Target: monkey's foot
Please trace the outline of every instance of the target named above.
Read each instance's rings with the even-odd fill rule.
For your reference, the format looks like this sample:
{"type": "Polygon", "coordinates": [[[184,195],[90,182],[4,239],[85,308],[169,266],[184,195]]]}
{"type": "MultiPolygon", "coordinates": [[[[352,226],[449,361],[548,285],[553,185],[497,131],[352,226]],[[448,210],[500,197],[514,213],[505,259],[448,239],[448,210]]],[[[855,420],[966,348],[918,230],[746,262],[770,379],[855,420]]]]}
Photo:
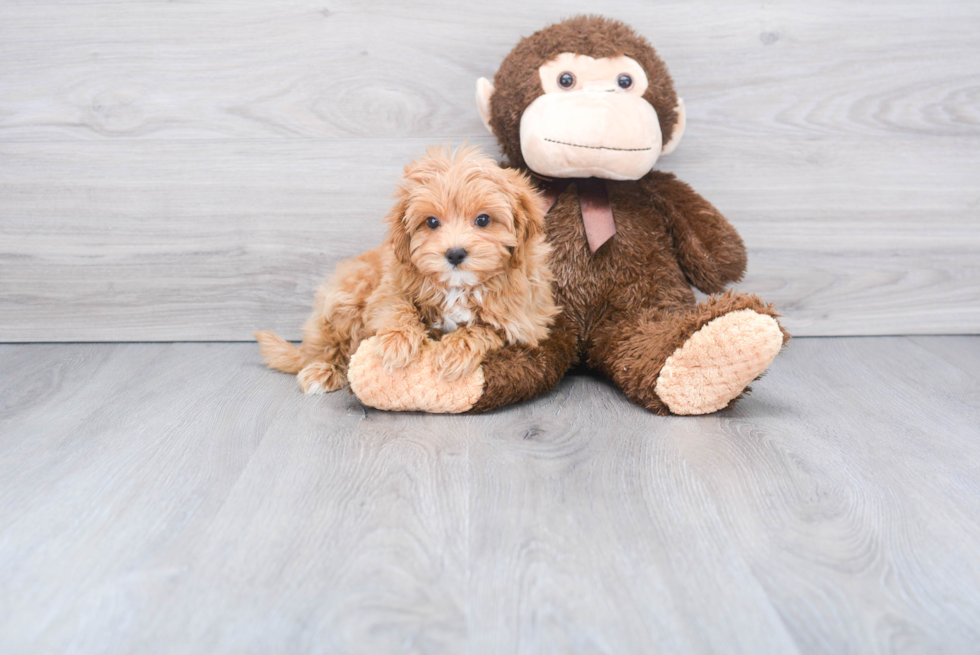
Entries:
{"type": "Polygon", "coordinates": [[[656,394],[674,414],[693,415],[710,413],[723,408],[742,393],[746,386],[766,370],[783,346],[783,333],[774,317],[758,313],[750,309],[741,309],[725,314],[706,323],[667,359],[659,375],[655,388],[656,394]]]}
{"type": "Polygon", "coordinates": [[[482,367],[469,374],[450,382],[444,379],[436,370],[434,359],[436,349],[431,342],[426,342],[416,360],[404,368],[393,370],[385,369],[374,348],[375,336],[360,344],[350,361],[347,374],[351,389],[363,404],[379,409],[393,411],[422,411],[432,413],[461,413],[470,410],[483,394],[485,382],[482,367]]]}

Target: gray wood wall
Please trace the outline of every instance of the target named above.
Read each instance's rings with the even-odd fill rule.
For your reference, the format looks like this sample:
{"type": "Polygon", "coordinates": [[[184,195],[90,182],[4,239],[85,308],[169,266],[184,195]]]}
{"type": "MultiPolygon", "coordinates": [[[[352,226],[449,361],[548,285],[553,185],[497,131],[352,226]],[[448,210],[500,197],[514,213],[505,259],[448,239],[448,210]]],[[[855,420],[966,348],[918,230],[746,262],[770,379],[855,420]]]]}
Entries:
{"type": "Polygon", "coordinates": [[[980,333],[980,5],[974,0],[852,2],[618,1],[612,3],[499,0],[491,3],[322,1],[178,3],[147,0],[25,3],[0,0],[0,341],[247,340],[255,328],[273,328],[296,338],[318,281],[338,260],[375,244],[400,167],[431,143],[470,140],[496,152],[473,107],[475,79],[490,75],[518,38],[564,16],[596,10],[625,20],[651,39],[668,63],[689,111],[689,129],[679,151],[658,164],[689,182],[731,218],[750,247],[750,273],[739,288],[778,302],[796,335],[980,333]]]}

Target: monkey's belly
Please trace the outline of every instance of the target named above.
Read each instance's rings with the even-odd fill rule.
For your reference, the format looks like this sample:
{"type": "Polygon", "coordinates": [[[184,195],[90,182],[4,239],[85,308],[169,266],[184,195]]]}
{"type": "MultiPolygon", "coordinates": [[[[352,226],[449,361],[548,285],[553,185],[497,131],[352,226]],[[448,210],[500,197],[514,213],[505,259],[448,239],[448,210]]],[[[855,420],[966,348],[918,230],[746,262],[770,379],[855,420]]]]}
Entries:
{"type": "Polygon", "coordinates": [[[651,308],[673,308],[682,311],[695,305],[695,298],[675,259],[666,235],[650,227],[657,222],[646,217],[640,222],[635,215],[616,215],[617,233],[594,253],[590,253],[580,215],[553,211],[547,217],[549,242],[553,249],[549,262],[555,278],[554,291],[557,303],[562,307],[568,319],[577,327],[583,346],[588,342],[592,330],[606,317],[625,317],[632,313],[651,308]]]}

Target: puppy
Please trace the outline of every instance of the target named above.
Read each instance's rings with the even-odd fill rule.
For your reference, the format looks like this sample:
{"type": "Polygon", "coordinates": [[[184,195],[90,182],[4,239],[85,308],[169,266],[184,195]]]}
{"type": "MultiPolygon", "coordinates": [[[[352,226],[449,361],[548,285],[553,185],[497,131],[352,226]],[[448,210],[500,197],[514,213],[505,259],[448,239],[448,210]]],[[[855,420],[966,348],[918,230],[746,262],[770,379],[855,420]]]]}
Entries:
{"type": "Polygon", "coordinates": [[[406,367],[417,359],[427,340],[437,340],[433,359],[437,372],[450,381],[474,372],[487,353],[506,344],[535,345],[545,337],[558,310],[551,295],[551,274],[547,266],[549,250],[543,231],[543,204],[526,177],[518,171],[502,168],[472,147],[451,152],[429,148],[427,156],[407,166],[389,215],[386,239],[380,247],[340,263],[334,275],[317,292],[313,313],[304,326],[302,345],[296,347],[269,330],[255,333],[264,359],[270,368],[297,374],[302,390],[308,394],[330,392],[345,386],[348,361],[363,340],[376,335],[375,352],[388,370],[406,367]]]}

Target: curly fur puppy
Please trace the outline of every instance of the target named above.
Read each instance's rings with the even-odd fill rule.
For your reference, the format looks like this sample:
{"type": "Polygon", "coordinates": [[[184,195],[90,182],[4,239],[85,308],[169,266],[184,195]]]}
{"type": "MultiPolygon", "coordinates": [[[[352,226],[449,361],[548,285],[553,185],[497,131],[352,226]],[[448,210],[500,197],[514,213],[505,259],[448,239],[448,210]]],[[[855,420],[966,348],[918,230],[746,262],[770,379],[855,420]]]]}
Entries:
{"type": "Polygon", "coordinates": [[[475,370],[488,352],[508,344],[535,346],[545,338],[558,311],[551,294],[551,274],[546,264],[549,252],[543,229],[543,203],[524,174],[501,167],[472,147],[449,153],[441,149],[429,149],[427,156],[408,165],[395,196],[396,202],[387,218],[388,230],[383,246],[342,262],[317,293],[313,314],[304,326],[304,340],[298,348],[269,330],[255,333],[268,367],[297,375],[303,392],[310,394],[333,391],[345,386],[349,358],[364,339],[377,335],[377,353],[386,369],[404,368],[415,361],[427,339],[436,339],[435,368],[447,380],[457,379],[475,370]]]}

